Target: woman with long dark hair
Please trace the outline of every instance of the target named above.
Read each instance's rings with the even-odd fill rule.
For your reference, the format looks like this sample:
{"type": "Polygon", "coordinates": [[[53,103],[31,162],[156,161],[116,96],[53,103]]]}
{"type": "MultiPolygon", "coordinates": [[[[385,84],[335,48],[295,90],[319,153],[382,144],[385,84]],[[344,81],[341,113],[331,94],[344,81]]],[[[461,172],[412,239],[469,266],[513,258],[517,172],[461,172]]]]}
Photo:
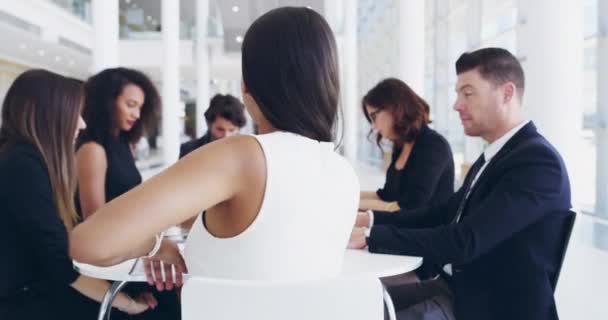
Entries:
{"type": "MultiPolygon", "coordinates": [[[[84,102],[83,117],[88,127],[82,131],[78,139],[76,157],[78,181],[77,206],[83,219],[87,219],[98,209],[106,203],[120,196],[140,184],[143,180],[136,166],[132,149],[146,131],[149,131],[157,125],[160,102],[159,94],[151,80],[144,74],[136,70],[125,68],[113,68],[104,70],[90,77],[84,85],[84,102]]],[[[155,303],[155,308],[139,317],[145,319],[179,319],[180,310],[175,292],[150,292],[151,287],[142,283],[133,283],[126,286],[124,291],[134,296],[143,296],[155,303]]]]}
{"type": "Polygon", "coordinates": [[[392,159],[388,168],[384,187],[374,192],[366,191],[361,193],[360,210],[393,211],[413,209],[436,203],[440,203],[450,197],[454,191],[454,165],[451,149],[446,139],[428,126],[430,109],[427,103],[402,81],[394,78],[388,78],[380,82],[366,94],[362,100],[362,111],[376,133],[376,142],[379,148],[383,139],[391,141],[393,146],[392,159]]]}
{"type": "MultiPolygon", "coordinates": [[[[334,276],[340,273],[343,254],[354,223],[359,197],[359,186],[355,172],[345,159],[335,152],[334,129],[338,113],[339,77],[336,45],[333,33],[324,18],[312,9],[285,7],[267,12],[252,24],[245,35],[242,48],[243,96],[245,105],[261,133],[255,136],[234,136],[212,142],[194,151],[167,170],[106,205],[75,229],[71,252],[77,260],[100,265],[113,264],[132,257],[153,254],[153,259],[176,264],[181,271],[187,265],[190,274],[222,278],[266,280],[297,280],[334,276]],[[190,231],[185,250],[185,265],[175,245],[167,241],[154,241],[156,235],[169,227],[201,213],[190,231]]],[[[155,261],[154,270],[160,268],[155,261]]]]}
{"type": "Polygon", "coordinates": [[[132,149],[146,131],[149,131],[157,125],[160,100],[157,90],[150,79],[139,71],[125,68],[115,68],[104,70],[88,79],[85,84],[85,93],[83,117],[88,126],[78,137],[76,160],[78,179],[78,192],[77,207],[84,220],[106,203],[128,191],[141,183],[142,178],[136,167],[132,149]]]}
{"type": "MultiPolygon", "coordinates": [[[[4,100],[2,111],[2,124],[0,129],[0,214],[2,221],[0,225],[0,262],[0,319],[93,319],[99,311],[99,302],[110,286],[107,282],[80,275],[73,269],[72,261],[68,253],[68,232],[73,229],[77,219],[73,201],[75,186],[74,155],[74,142],[77,132],[86,126],[80,115],[82,100],[81,82],[42,70],[29,70],[20,75],[11,86],[4,100]]],[[[121,293],[114,302],[114,306],[130,314],[142,313],[149,307],[142,297],[136,301],[121,293]]]]}

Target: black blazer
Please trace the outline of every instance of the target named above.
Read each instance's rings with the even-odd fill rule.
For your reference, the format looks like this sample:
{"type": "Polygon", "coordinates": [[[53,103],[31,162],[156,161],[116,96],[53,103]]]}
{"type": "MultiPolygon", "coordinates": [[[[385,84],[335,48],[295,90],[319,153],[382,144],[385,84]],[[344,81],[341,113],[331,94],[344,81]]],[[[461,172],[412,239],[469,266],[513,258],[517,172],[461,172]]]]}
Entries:
{"type": "Polygon", "coordinates": [[[182,158],[191,152],[197,149],[210,142],[211,142],[211,135],[210,131],[207,131],[207,133],[201,137],[184,143],[180,145],[180,152],[179,156],[180,160],[182,158]]]}
{"type": "Polygon", "coordinates": [[[414,209],[445,201],[454,193],[454,169],[453,156],[449,144],[445,138],[427,126],[423,125],[404,168],[400,170],[395,169],[395,163],[403,148],[398,148],[394,150],[391,163],[388,169],[384,187],[376,192],[379,198],[388,202],[397,201],[401,209],[414,209]]]}
{"type": "MultiPolygon", "coordinates": [[[[457,319],[475,320],[496,319],[512,319],[525,320],[558,319],[553,293],[554,287],[552,280],[559,265],[563,231],[571,206],[569,179],[563,162],[559,154],[547,140],[538,133],[534,124],[530,122],[520,129],[490,161],[474,186],[459,222],[453,223],[458,206],[464,195],[462,188],[447,201],[437,206],[419,210],[394,214],[374,214],[374,224],[369,239],[369,251],[374,252],[421,256],[428,262],[440,267],[449,263],[453,264],[453,276],[445,276],[455,295],[455,310],[457,319]]],[[[465,179],[473,179],[469,174],[465,179]]]]}
{"type": "Polygon", "coordinates": [[[41,154],[34,145],[24,143],[20,143],[3,149],[0,154],[0,261],[0,319],[95,319],[100,304],[85,297],[70,286],[80,275],[74,270],[68,250],[68,234],[55,206],[49,175],[41,154]]]}

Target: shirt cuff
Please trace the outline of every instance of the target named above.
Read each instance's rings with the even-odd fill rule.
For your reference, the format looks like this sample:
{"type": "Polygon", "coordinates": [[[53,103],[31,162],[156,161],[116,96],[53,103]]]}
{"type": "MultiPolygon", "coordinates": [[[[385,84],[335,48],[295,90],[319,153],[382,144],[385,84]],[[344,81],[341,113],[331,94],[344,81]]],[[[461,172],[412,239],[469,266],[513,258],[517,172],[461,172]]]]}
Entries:
{"type": "Polygon", "coordinates": [[[369,238],[370,237],[371,229],[372,228],[364,228],[364,234],[366,238],[369,238]]]}
{"type": "Polygon", "coordinates": [[[374,224],[374,214],[372,210],[367,210],[366,212],[368,215],[369,220],[368,229],[372,227],[374,224]]]}

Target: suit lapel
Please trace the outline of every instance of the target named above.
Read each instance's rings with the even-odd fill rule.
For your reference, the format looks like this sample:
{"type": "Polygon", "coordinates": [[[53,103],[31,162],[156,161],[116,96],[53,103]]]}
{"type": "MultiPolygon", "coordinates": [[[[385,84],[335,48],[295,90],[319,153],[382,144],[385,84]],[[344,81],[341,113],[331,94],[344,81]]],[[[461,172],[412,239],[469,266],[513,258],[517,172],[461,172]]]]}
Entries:
{"type": "MultiPolygon", "coordinates": [[[[531,138],[537,135],[537,131],[536,127],[532,121],[531,121],[520,129],[501,149],[490,161],[487,166],[481,174],[473,187],[469,196],[470,199],[474,198],[475,194],[479,186],[482,186],[486,184],[488,179],[493,171],[503,158],[509,154],[515,148],[522,143],[531,138]]],[[[466,207],[462,215],[465,216],[467,212],[466,207]]]]}

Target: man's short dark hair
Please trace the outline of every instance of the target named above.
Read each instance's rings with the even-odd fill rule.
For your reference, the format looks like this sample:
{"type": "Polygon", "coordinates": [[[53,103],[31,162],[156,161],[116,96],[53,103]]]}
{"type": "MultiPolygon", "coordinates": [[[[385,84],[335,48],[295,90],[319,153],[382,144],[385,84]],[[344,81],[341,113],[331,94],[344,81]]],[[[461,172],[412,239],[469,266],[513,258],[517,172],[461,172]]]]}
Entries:
{"type": "Polygon", "coordinates": [[[525,79],[523,70],[520,63],[516,57],[507,50],[500,48],[484,48],[475,51],[462,54],[456,62],[456,73],[459,74],[475,69],[477,69],[482,77],[496,85],[501,85],[509,81],[514,83],[518,90],[521,99],[525,86],[525,79]]]}
{"type": "Polygon", "coordinates": [[[218,116],[224,118],[240,128],[246,125],[246,120],[244,110],[244,105],[235,97],[229,94],[224,95],[220,94],[217,94],[211,99],[209,108],[206,110],[204,115],[207,122],[210,124],[214,122],[218,116]]]}

